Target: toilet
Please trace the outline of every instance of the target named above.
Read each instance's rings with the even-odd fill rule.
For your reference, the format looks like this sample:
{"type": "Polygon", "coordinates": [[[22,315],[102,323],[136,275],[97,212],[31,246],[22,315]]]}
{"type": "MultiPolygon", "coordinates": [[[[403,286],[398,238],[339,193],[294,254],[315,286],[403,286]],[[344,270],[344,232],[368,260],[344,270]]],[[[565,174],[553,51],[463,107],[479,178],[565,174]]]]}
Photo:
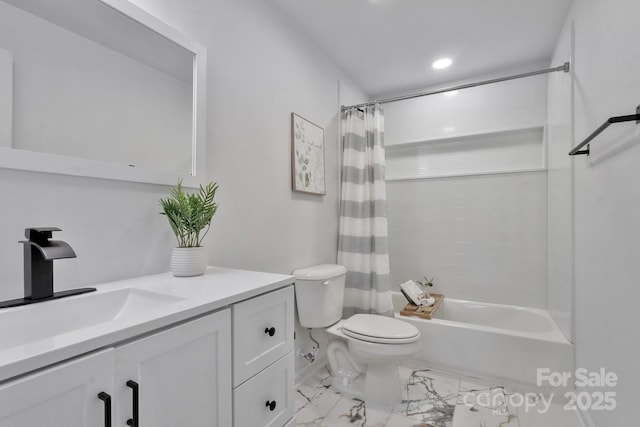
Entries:
{"type": "Polygon", "coordinates": [[[364,400],[369,405],[389,407],[399,403],[402,398],[398,367],[403,358],[415,354],[419,348],[420,333],[415,326],[397,319],[373,314],[356,314],[346,319],[342,319],[346,270],[344,266],[332,264],[324,264],[294,270],[295,290],[298,315],[301,326],[308,328],[322,328],[326,330],[329,340],[327,352],[334,387],[344,394],[364,400]]]}

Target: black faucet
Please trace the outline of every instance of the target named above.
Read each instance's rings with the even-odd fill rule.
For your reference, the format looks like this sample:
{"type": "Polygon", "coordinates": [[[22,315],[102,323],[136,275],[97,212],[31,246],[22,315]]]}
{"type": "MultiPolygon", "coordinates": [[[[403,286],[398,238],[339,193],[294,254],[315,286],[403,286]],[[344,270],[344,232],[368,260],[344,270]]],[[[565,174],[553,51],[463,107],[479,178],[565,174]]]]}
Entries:
{"type": "Polygon", "coordinates": [[[51,240],[53,231],[62,231],[57,227],[43,227],[41,228],[25,228],[25,237],[30,240],[18,241],[24,244],[24,298],[0,302],[0,308],[23,305],[95,291],[95,288],[84,288],[58,292],[53,292],[53,259],[75,258],[76,254],[67,242],[56,240],[51,240]]]}
{"type": "Polygon", "coordinates": [[[51,240],[53,231],[61,231],[59,228],[51,227],[49,228],[29,228],[25,229],[25,235],[29,240],[18,242],[24,244],[24,292],[25,298],[35,300],[46,298],[50,298],[54,295],[53,288],[53,260],[57,259],[72,258],[77,256],[69,244],[63,241],[51,240]]]}

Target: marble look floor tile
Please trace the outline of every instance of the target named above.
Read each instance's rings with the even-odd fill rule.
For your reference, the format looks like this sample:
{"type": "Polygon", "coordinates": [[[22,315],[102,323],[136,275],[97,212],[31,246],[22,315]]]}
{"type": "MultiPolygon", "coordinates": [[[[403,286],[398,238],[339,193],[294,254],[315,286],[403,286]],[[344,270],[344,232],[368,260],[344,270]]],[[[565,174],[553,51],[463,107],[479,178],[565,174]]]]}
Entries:
{"type": "Polygon", "coordinates": [[[492,386],[485,383],[461,381],[461,383],[454,413],[454,422],[452,427],[519,427],[517,409],[512,407],[509,403],[509,394],[502,386],[492,386]]]}
{"type": "Polygon", "coordinates": [[[456,405],[454,413],[452,427],[520,427],[517,415],[513,414],[504,414],[495,413],[491,410],[487,408],[472,408],[462,405],[456,405]]]}
{"type": "Polygon", "coordinates": [[[298,427],[341,427],[345,426],[380,427],[551,427],[579,427],[580,423],[574,411],[566,411],[557,399],[550,402],[549,397],[532,392],[517,393],[488,380],[460,376],[456,374],[426,369],[413,364],[408,367],[400,367],[401,383],[406,384],[403,395],[404,402],[390,411],[366,406],[362,401],[341,396],[330,384],[330,374],[325,368],[298,388],[296,395],[296,422],[298,427]]]}
{"type": "Polygon", "coordinates": [[[306,385],[325,388],[326,389],[334,389],[331,385],[332,377],[328,368],[329,367],[324,367],[306,380],[304,384],[306,385]]]}
{"type": "Polygon", "coordinates": [[[355,399],[342,398],[334,407],[325,419],[329,426],[334,427],[352,426],[363,427],[383,427],[387,425],[387,420],[389,417],[389,412],[366,407],[365,403],[361,400],[355,399]]]}
{"type": "Polygon", "coordinates": [[[327,424],[319,424],[319,420],[323,420],[329,413],[341,398],[340,394],[334,392],[319,384],[312,384],[308,385],[302,385],[297,388],[295,397],[296,417],[296,421],[298,425],[309,426],[321,426],[327,424]]]}
{"type": "Polygon", "coordinates": [[[459,379],[455,376],[444,375],[427,369],[413,370],[406,380],[406,385],[403,392],[403,402],[395,407],[393,413],[422,422],[425,425],[430,425],[434,427],[448,427],[452,425],[452,420],[458,392],[459,379]]]}
{"type": "Polygon", "coordinates": [[[416,420],[415,418],[406,417],[398,414],[393,413],[389,418],[385,427],[435,427],[435,425],[427,421],[416,420]]]}
{"type": "Polygon", "coordinates": [[[306,421],[299,421],[296,417],[296,427],[332,427],[332,426],[328,424],[324,417],[320,417],[312,420],[306,421]]]}
{"type": "Polygon", "coordinates": [[[580,427],[581,423],[575,411],[565,409],[564,405],[553,403],[549,404],[547,400],[540,399],[534,403],[529,402],[529,404],[518,408],[518,416],[521,427],[538,427],[542,425],[546,427],[580,427]]]}

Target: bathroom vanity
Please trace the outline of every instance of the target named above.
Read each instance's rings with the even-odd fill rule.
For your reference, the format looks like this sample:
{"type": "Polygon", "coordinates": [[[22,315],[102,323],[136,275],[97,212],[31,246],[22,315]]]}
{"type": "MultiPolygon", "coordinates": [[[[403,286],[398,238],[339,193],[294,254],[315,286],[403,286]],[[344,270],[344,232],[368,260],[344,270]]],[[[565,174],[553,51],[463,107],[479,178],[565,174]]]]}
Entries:
{"type": "Polygon", "coordinates": [[[293,425],[294,358],[293,353],[294,326],[293,313],[294,295],[291,276],[209,267],[205,275],[192,278],[176,278],[167,273],[100,285],[96,292],[28,306],[0,309],[0,427],[15,427],[47,425],[75,427],[114,426],[288,426],[293,425]]]}

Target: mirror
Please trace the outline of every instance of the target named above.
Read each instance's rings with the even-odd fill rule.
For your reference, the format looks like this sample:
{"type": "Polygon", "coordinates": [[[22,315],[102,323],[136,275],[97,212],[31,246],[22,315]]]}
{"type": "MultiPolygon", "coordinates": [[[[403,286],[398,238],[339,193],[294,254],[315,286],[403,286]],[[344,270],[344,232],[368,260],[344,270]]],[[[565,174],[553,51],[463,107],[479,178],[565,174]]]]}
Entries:
{"type": "Polygon", "coordinates": [[[205,50],[202,46],[125,0],[1,0],[0,5],[0,167],[144,182],[174,184],[181,176],[185,185],[195,186],[204,173],[205,50]]]}

